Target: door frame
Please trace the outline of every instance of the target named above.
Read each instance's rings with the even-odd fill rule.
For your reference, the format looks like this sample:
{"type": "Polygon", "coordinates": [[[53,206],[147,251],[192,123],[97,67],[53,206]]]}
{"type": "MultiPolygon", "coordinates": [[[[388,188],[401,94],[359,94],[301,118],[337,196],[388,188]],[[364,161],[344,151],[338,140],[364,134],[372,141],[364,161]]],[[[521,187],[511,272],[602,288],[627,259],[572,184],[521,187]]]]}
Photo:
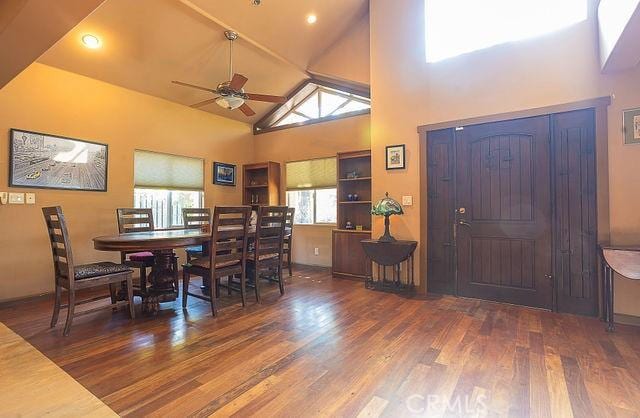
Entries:
{"type": "MultiPolygon", "coordinates": [[[[425,196],[428,185],[427,171],[428,153],[427,135],[429,131],[454,128],[480,124],[532,117],[594,108],[595,117],[596,193],[597,243],[608,242],[610,234],[609,209],[608,146],[608,130],[607,109],[611,102],[611,96],[603,96],[596,98],[574,102],[511,112],[501,113],[478,117],[454,120],[418,126],[420,161],[420,190],[423,196],[420,200],[420,215],[421,219],[420,236],[420,264],[421,278],[419,286],[420,293],[427,294],[428,270],[427,252],[428,242],[428,200],[425,196]]],[[[557,299],[554,288],[553,303],[553,309],[557,310],[557,299]]],[[[601,298],[599,294],[597,298],[600,304],[601,298]]]]}

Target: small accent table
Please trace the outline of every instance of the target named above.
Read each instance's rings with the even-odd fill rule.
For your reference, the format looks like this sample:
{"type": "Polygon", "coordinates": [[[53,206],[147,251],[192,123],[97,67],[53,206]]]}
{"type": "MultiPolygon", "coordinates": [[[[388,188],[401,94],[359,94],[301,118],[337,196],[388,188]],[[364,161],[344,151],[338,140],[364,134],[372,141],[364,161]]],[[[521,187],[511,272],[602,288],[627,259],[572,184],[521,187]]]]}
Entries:
{"type": "Polygon", "coordinates": [[[607,324],[607,331],[614,331],[614,284],[613,271],[628,279],[640,280],[640,246],[622,246],[606,244],[600,244],[600,252],[604,279],[603,294],[603,303],[604,319],[607,324]]]}
{"type": "Polygon", "coordinates": [[[377,265],[377,278],[373,278],[373,274],[365,279],[365,287],[369,289],[388,291],[398,293],[413,293],[415,289],[414,284],[414,272],[413,255],[417,245],[417,241],[405,241],[381,242],[378,240],[363,240],[361,243],[365,253],[370,260],[377,265]],[[406,281],[403,282],[401,276],[401,265],[404,261],[406,265],[406,281]],[[387,267],[392,267],[392,274],[390,279],[387,278],[387,267]]]}

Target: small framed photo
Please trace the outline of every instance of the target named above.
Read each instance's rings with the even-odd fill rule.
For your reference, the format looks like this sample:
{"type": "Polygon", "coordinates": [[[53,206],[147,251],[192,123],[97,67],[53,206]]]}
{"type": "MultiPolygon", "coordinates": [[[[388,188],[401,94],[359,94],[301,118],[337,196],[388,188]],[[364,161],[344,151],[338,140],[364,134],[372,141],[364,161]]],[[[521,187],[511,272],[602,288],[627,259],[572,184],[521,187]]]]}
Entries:
{"type": "Polygon", "coordinates": [[[394,145],[386,146],[386,170],[401,169],[405,169],[405,145],[403,144],[401,145],[394,145]]]}
{"type": "Polygon", "coordinates": [[[228,164],[219,162],[214,162],[213,167],[213,183],[219,185],[232,186],[236,186],[236,166],[232,164],[228,164]]]}
{"type": "Polygon", "coordinates": [[[640,144],[640,108],[629,110],[623,111],[623,121],[624,143],[627,144],[640,144]]]}

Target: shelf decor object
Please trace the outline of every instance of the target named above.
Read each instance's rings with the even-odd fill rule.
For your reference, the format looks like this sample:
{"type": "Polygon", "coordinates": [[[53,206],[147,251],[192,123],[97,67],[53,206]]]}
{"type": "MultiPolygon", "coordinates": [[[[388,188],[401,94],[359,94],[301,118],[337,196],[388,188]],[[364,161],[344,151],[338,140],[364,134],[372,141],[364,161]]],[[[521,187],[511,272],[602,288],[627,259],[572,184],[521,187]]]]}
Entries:
{"type": "Polygon", "coordinates": [[[392,215],[400,215],[405,214],[399,202],[390,197],[387,191],[384,198],[378,201],[373,207],[371,213],[378,216],[384,216],[385,232],[378,240],[380,242],[393,242],[397,240],[390,234],[389,227],[389,217],[392,215]]]}

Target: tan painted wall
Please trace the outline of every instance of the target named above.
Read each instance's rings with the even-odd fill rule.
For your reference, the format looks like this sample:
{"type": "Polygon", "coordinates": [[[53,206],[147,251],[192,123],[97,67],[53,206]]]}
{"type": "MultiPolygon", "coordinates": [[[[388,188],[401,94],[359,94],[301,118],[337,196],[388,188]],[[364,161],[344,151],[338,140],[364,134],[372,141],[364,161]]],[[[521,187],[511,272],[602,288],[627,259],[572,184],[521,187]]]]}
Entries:
{"type": "Polygon", "coordinates": [[[54,191],[12,188],[14,192],[35,191],[37,205],[12,205],[0,206],[0,301],[52,291],[53,287],[51,255],[40,208],[49,205],[61,205],[67,217],[76,262],[80,263],[106,259],[120,259],[116,254],[93,251],[91,238],[100,235],[117,233],[115,208],[133,205],[133,152],[136,148],[205,158],[205,204],[212,207],[218,204],[234,204],[240,201],[240,187],[232,188],[213,185],[211,179],[211,165],[214,160],[240,164],[251,161],[253,156],[251,126],[180,105],[39,64],[33,64],[0,91],[0,190],[8,190],[8,130],[13,127],[96,141],[109,144],[109,165],[108,192],[54,191]]]}
{"type": "MultiPolygon", "coordinates": [[[[582,100],[614,93],[616,97],[609,111],[610,177],[610,197],[612,236],[613,241],[640,241],[640,197],[633,171],[640,156],[640,146],[621,146],[621,108],[640,107],[640,71],[610,76],[600,76],[595,15],[595,2],[591,1],[591,12],[589,20],[553,34],[532,40],[499,46],[432,64],[426,64],[425,56],[423,0],[372,0],[370,4],[372,112],[373,192],[374,200],[388,190],[395,197],[413,195],[414,207],[405,208],[406,215],[392,218],[392,231],[397,237],[420,240],[420,229],[425,227],[426,219],[420,219],[420,201],[425,196],[419,185],[419,143],[415,128],[420,125],[546,106],[582,100]],[[384,170],[384,146],[398,143],[407,144],[407,169],[388,172],[384,170]]],[[[616,311],[640,315],[640,307],[631,300],[640,296],[640,283],[624,283],[619,279],[616,311]]],[[[376,218],[374,232],[380,232],[382,222],[376,218]]]]}
{"type": "MultiPolygon", "coordinates": [[[[282,167],[281,185],[283,204],[286,198],[286,177],[285,162],[332,156],[339,152],[363,149],[370,149],[370,135],[369,131],[370,121],[369,114],[354,117],[323,123],[294,128],[257,135],[254,139],[255,146],[254,157],[257,161],[265,161],[270,160],[279,162],[282,167]]],[[[331,266],[331,226],[305,226],[301,225],[295,227],[294,232],[293,259],[295,263],[312,265],[331,266]],[[319,248],[320,256],[314,256],[314,248],[319,248]]]]}
{"type": "Polygon", "coordinates": [[[347,33],[319,57],[311,63],[309,67],[311,71],[335,77],[367,84],[370,82],[370,55],[369,51],[370,45],[370,38],[369,15],[367,14],[355,24],[350,29],[347,33]]]}

